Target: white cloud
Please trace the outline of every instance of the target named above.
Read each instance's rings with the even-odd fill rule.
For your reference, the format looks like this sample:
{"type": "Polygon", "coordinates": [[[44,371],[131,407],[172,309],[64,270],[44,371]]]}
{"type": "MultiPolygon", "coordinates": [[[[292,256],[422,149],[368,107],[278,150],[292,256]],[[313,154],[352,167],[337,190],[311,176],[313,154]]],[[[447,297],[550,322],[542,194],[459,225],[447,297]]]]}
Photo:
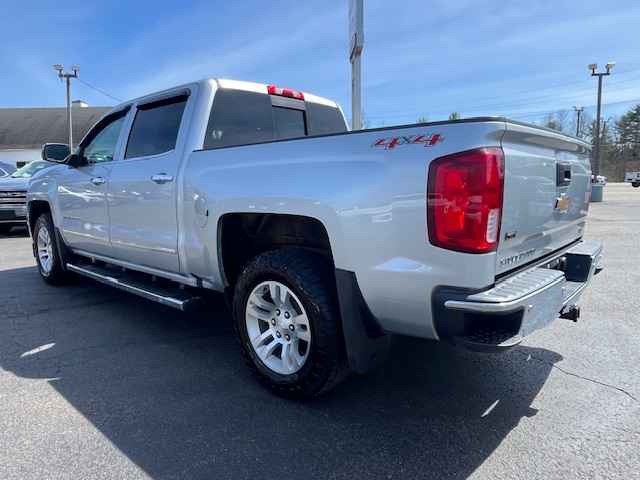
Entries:
{"type": "MultiPolygon", "coordinates": [[[[350,111],[350,69],[347,56],[348,34],[348,0],[258,2],[254,0],[235,2],[188,0],[178,3],[164,0],[133,2],[122,0],[99,2],[31,0],[10,6],[4,18],[14,19],[1,34],[0,58],[12,74],[4,77],[0,97],[0,106],[62,105],[65,97],[51,64],[81,64],[81,79],[118,98],[125,99],[201,78],[215,76],[281,84],[338,100],[346,112],[350,111]],[[32,26],[28,36],[19,36],[26,21],[32,26]]],[[[570,108],[572,103],[595,104],[595,83],[585,66],[592,62],[619,61],[611,77],[606,80],[605,103],[625,102],[639,96],[632,88],[614,91],[614,79],[629,80],[628,88],[640,85],[628,71],[640,70],[637,48],[629,39],[640,13],[635,1],[611,0],[604,9],[600,1],[583,0],[577,9],[575,0],[456,0],[397,0],[393,2],[365,1],[365,46],[363,54],[363,106],[368,115],[388,124],[413,121],[414,117],[446,118],[448,109],[473,114],[514,114],[570,108]]],[[[73,83],[74,96],[97,106],[114,102],[79,82],[73,83]]]]}

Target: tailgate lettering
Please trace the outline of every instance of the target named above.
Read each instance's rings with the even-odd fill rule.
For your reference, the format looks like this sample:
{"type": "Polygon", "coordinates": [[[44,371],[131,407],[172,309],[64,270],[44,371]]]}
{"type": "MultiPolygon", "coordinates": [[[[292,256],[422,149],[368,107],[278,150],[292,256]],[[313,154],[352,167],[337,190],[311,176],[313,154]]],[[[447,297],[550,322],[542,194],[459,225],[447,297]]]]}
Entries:
{"type": "Polygon", "coordinates": [[[512,256],[506,257],[500,260],[500,266],[503,267],[514,264],[518,263],[535,255],[536,250],[537,249],[533,248],[528,250],[512,256]]]}

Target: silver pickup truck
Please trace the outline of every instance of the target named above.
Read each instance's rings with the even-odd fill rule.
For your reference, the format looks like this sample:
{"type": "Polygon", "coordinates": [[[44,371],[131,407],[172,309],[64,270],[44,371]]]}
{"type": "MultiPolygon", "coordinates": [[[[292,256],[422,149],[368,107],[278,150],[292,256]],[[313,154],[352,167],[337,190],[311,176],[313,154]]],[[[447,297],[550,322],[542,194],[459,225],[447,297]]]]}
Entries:
{"type": "Polygon", "coordinates": [[[27,196],[29,225],[39,272],[46,283],[59,284],[78,274],[183,310],[199,306],[204,289],[225,292],[233,312],[238,340],[251,370],[273,391],[292,398],[309,398],[334,386],[350,372],[364,372],[381,362],[388,351],[391,333],[447,341],[465,349],[489,353],[510,352],[528,334],[561,317],[578,320],[577,301],[599,266],[602,245],[582,238],[590,199],[589,145],[576,138],[502,118],[481,118],[350,132],[336,103],[288,88],[211,79],[142,97],[113,108],[85,137],[72,155],[64,145],[46,145],[42,156],[61,163],[33,178],[27,196]]]}

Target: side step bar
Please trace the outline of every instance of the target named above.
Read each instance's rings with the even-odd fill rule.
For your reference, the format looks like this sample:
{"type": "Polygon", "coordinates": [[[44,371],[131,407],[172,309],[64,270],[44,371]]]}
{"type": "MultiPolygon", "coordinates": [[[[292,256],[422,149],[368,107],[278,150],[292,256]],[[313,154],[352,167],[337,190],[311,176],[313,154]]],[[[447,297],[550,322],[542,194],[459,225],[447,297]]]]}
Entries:
{"type": "Polygon", "coordinates": [[[124,271],[114,269],[93,264],[80,265],[68,263],[67,266],[68,270],[102,283],[162,304],[168,306],[184,311],[191,311],[202,306],[204,302],[203,297],[191,294],[179,288],[160,285],[150,280],[146,280],[141,277],[135,277],[128,274],[124,271]]]}

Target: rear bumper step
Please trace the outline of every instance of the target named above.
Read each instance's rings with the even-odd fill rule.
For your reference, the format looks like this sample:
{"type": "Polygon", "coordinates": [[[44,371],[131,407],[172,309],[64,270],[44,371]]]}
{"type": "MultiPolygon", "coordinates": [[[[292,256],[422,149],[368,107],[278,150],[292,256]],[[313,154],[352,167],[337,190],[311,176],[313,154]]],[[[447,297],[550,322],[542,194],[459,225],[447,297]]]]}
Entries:
{"type": "Polygon", "coordinates": [[[454,342],[457,346],[470,351],[474,351],[484,353],[506,353],[514,349],[523,341],[523,337],[516,332],[510,332],[505,330],[495,329],[486,329],[480,329],[470,334],[466,334],[453,337],[454,342]]]}
{"type": "Polygon", "coordinates": [[[577,302],[594,275],[601,270],[601,258],[602,246],[597,242],[585,240],[560,255],[562,270],[552,269],[541,266],[534,267],[499,282],[487,290],[476,292],[471,292],[453,287],[444,287],[433,295],[434,320],[439,339],[452,341],[457,346],[478,352],[497,353],[508,352],[517,346],[526,335],[546,326],[560,317],[577,321],[581,313],[577,302]]]}
{"type": "Polygon", "coordinates": [[[143,277],[129,275],[127,272],[93,264],[81,265],[68,263],[67,266],[68,270],[105,284],[159,303],[184,311],[190,311],[201,307],[204,301],[203,297],[192,294],[180,288],[168,286],[160,285],[149,278],[148,280],[143,277]]]}

